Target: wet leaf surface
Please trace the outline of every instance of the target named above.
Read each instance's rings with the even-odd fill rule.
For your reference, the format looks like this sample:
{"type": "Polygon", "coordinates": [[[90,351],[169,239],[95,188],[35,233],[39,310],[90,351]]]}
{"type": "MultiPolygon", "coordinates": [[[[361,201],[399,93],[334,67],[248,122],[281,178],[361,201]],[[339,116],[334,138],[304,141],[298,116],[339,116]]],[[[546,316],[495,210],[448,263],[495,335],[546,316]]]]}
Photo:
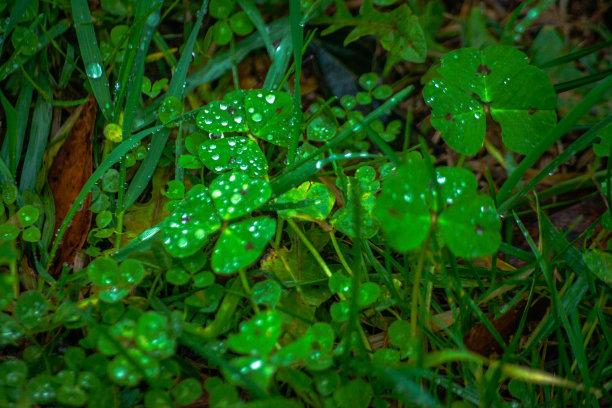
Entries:
{"type": "Polygon", "coordinates": [[[501,125],[504,144],[511,150],[523,154],[528,153],[556,122],[556,94],[549,78],[542,70],[528,64],[528,59],[523,53],[510,46],[492,46],[481,50],[465,48],[451,52],[444,56],[438,72],[442,78],[431,80],[425,87],[423,93],[424,99],[432,108],[431,124],[441,132],[443,138],[452,148],[461,153],[471,155],[476,153],[482,146],[485,137],[486,125],[486,117],[489,111],[492,118],[501,125]]]}
{"type": "Polygon", "coordinates": [[[335,195],[325,184],[306,181],[296,188],[290,190],[277,199],[276,203],[296,203],[305,200],[314,200],[311,205],[302,208],[278,211],[279,215],[287,217],[297,217],[309,219],[316,219],[321,220],[327,218],[333,207],[335,200],[335,195]]]}
{"type": "Polygon", "coordinates": [[[226,274],[232,273],[253,263],[261,254],[274,234],[276,225],[275,221],[267,217],[258,217],[229,225],[221,234],[214,248],[211,262],[213,270],[217,273],[226,274]]]}
{"type": "Polygon", "coordinates": [[[252,177],[262,177],[267,175],[268,165],[266,159],[258,145],[252,140],[242,137],[227,137],[227,138],[207,140],[200,145],[199,156],[202,161],[207,168],[218,173],[228,170],[240,170],[252,177]]]}
{"type": "Polygon", "coordinates": [[[271,190],[267,181],[259,179],[252,179],[245,173],[238,171],[223,174],[215,179],[210,185],[209,190],[215,207],[219,215],[222,219],[229,220],[237,218],[250,213],[268,200],[271,195],[271,190]]]}
{"type": "Polygon", "coordinates": [[[162,240],[169,253],[175,257],[182,258],[192,255],[198,250],[202,248],[208,236],[218,230],[221,225],[221,221],[215,209],[211,198],[206,188],[201,185],[196,185],[187,193],[185,198],[165,221],[166,225],[162,232],[162,240]]]}

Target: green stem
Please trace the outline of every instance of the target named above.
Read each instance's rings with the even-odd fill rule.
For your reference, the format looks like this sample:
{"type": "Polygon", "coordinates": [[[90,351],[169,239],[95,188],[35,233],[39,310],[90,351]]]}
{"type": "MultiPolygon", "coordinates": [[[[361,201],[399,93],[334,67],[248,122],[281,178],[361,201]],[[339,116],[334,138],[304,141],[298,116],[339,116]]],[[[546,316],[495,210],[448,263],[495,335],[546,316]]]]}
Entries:
{"type": "Polygon", "coordinates": [[[311,253],[322,269],[327,276],[331,278],[332,274],[328,266],[319,253],[298,226],[297,226],[293,220],[289,218],[287,221],[289,225],[296,233],[300,239],[307,248],[311,253]]]}
{"type": "Polygon", "coordinates": [[[261,312],[257,304],[253,301],[251,288],[249,284],[248,278],[246,275],[246,271],[244,267],[239,270],[239,274],[242,285],[245,292],[249,298],[256,313],[257,313],[261,312]]]}
{"type": "Polygon", "coordinates": [[[353,274],[352,270],[346,261],[339,247],[334,231],[330,231],[329,233],[332,243],[333,246],[336,252],[343,267],[344,267],[348,274],[352,276],[353,274]]]}

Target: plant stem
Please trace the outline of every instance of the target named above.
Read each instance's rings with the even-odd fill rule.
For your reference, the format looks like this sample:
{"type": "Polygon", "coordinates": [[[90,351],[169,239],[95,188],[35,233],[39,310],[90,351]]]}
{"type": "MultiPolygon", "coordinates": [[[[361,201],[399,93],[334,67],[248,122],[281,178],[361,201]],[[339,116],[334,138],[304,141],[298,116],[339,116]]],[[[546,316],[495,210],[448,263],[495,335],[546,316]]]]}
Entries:
{"type": "Polygon", "coordinates": [[[330,231],[329,233],[332,243],[333,246],[336,252],[343,267],[344,267],[348,274],[352,276],[353,274],[352,270],[346,261],[339,247],[334,231],[330,231]]]}
{"type": "Polygon", "coordinates": [[[329,277],[333,276],[332,275],[331,271],[326,263],[320,255],[316,249],[301,230],[295,223],[291,218],[287,219],[288,224],[296,233],[300,239],[311,253],[322,269],[325,274],[329,277]]]}

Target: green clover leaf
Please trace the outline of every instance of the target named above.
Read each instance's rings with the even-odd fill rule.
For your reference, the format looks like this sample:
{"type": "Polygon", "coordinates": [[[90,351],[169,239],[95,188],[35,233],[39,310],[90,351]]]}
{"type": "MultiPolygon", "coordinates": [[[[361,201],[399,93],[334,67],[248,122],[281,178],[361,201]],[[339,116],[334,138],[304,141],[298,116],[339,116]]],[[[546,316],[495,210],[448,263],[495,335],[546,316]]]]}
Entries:
{"type": "Polygon", "coordinates": [[[277,341],[281,334],[282,315],[278,311],[272,310],[268,310],[257,314],[251,320],[243,322],[240,326],[240,333],[229,335],[228,342],[229,348],[238,353],[260,356],[265,355],[274,349],[277,341]]]}
{"type": "Polygon", "coordinates": [[[237,223],[229,225],[221,234],[217,242],[213,251],[211,262],[213,270],[217,273],[224,274],[229,274],[249,265],[255,261],[261,254],[263,250],[275,232],[276,222],[268,217],[262,216],[237,223]]]}
{"type": "Polygon", "coordinates": [[[213,181],[210,186],[210,192],[215,206],[219,215],[222,219],[229,220],[237,218],[249,213],[267,201],[271,195],[271,189],[267,181],[259,179],[252,179],[246,174],[235,170],[234,172],[222,174],[213,181]]]}
{"type": "Polygon", "coordinates": [[[471,258],[494,253],[501,242],[500,231],[501,225],[492,199],[487,196],[476,195],[477,184],[473,175],[468,170],[442,167],[435,170],[437,189],[423,161],[418,155],[411,155],[405,164],[399,167],[394,175],[386,180],[381,194],[378,198],[374,212],[379,220],[390,247],[402,252],[414,249],[420,246],[430,232],[432,225],[432,219],[438,218],[436,225],[449,248],[458,256],[471,258]],[[440,201],[444,207],[437,207],[440,201]],[[439,192],[440,200],[436,197],[439,192]]]}
{"type": "Polygon", "coordinates": [[[246,121],[246,116],[244,108],[244,99],[246,91],[238,90],[225,95],[221,101],[214,101],[208,104],[198,115],[196,120],[197,126],[204,130],[214,133],[233,132],[243,132],[247,130],[246,121]]]}
{"type": "Polygon", "coordinates": [[[165,226],[162,231],[162,240],[169,253],[174,257],[183,258],[193,254],[203,246],[208,236],[218,230],[221,225],[221,220],[214,207],[211,199],[206,188],[201,185],[196,185],[187,193],[185,199],[179,203],[173,214],[168,217],[165,222],[165,226]]]}
{"type": "Polygon", "coordinates": [[[491,117],[501,125],[503,142],[510,150],[523,154],[528,153],[556,122],[556,94],[549,78],[543,71],[529,64],[526,55],[510,46],[492,46],[481,50],[465,48],[450,52],[442,58],[438,72],[442,78],[431,80],[424,88],[423,95],[426,103],[432,107],[431,123],[442,135],[447,144],[460,153],[470,155],[475,154],[482,147],[485,136],[487,115],[490,111],[491,117]]]}
{"type": "Polygon", "coordinates": [[[299,186],[288,191],[282,195],[277,199],[276,203],[295,203],[306,200],[312,200],[313,204],[306,207],[295,209],[291,209],[278,211],[278,214],[285,217],[296,217],[308,219],[314,219],[323,220],[329,215],[333,207],[335,200],[335,195],[328,187],[321,183],[306,181],[299,186]]]}
{"type": "Polygon", "coordinates": [[[235,169],[243,171],[248,175],[252,177],[261,177],[267,175],[268,166],[267,161],[263,153],[257,144],[253,141],[243,137],[226,137],[226,138],[207,140],[200,145],[199,154],[200,159],[207,168],[218,173],[228,170],[235,169]]]}
{"type": "Polygon", "coordinates": [[[255,136],[270,143],[280,146],[288,146],[291,140],[292,118],[292,109],[293,103],[290,94],[283,92],[279,92],[260,90],[252,90],[247,93],[244,101],[247,114],[246,118],[250,132],[255,136]]]}
{"type": "Polygon", "coordinates": [[[440,231],[446,243],[454,254],[466,258],[473,258],[494,253],[501,242],[500,230],[501,224],[492,199],[488,196],[480,195],[466,195],[461,197],[445,211],[441,215],[438,222],[440,231]]]}

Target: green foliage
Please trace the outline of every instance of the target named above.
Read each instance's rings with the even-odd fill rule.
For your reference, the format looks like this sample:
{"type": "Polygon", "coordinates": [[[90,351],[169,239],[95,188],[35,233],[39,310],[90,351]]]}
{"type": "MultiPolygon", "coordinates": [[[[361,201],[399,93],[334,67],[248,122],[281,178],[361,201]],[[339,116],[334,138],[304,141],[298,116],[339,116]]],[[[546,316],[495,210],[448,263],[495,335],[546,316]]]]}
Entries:
{"type": "Polygon", "coordinates": [[[527,154],[556,123],[556,94],[548,76],[539,68],[529,65],[527,56],[513,47],[505,46],[492,46],[481,50],[465,48],[451,52],[443,57],[438,73],[442,78],[429,81],[423,92],[424,99],[433,109],[431,123],[440,132],[447,143],[458,152],[471,155],[477,153],[484,141],[488,113],[501,127],[504,144],[511,150],[523,154],[527,154]]]}
{"type": "Polygon", "coordinates": [[[2,128],[0,162],[0,406],[173,407],[177,406],[314,407],[605,405],[610,383],[609,307],[612,239],[611,212],[558,228],[556,213],[584,197],[609,199],[606,161],[611,151],[608,94],[607,42],[563,55],[577,43],[532,22],[553,2],[523,3],[500,24],[486,5],[472,8],[464,22],[439,2],[224,0],[189,2],[102,0],[97,8],[83,0],[31,1],[0,3],[0,97],[2,128]],[[64,219],[45,180],[57,148],[87,127],[94,169],[64,219]],[[89,230],[65,231],[80,210],[92,220],[89,230]],[[90,93],[98,102],[94,112],[81,109],[90,93]],[[529,26],[534,35],[532,45],[517,41],[529,26]],[[346,28],[345,49],[330,33],[346,28]],[[410,95],[421,80],[424,91],[410,95]],[[322,24],[322,36],[311,27],[322,24]],[[591,92],[585,87],[602,80],[591,92]]]}
{"type": "Polygon", "coordinates": [[[343,1],[335,1],[337,9],[333,19],[333,24],[323,31],[324,36],[345,26],[356,26],[343,42],[346,45],[366,35],[371,35],[379,39],[383,48],[389,52],[392,58],[399,58],[413,62],[423,62],[425,58],[427,49],[424,34],[419,22],[418,17],[413,14],[407,5],[402,5],[390,11],[380,12],[373,7],[371,0],[364,1],[360,9],[359,16],[354,17],[347,8],[343,1]]]}

